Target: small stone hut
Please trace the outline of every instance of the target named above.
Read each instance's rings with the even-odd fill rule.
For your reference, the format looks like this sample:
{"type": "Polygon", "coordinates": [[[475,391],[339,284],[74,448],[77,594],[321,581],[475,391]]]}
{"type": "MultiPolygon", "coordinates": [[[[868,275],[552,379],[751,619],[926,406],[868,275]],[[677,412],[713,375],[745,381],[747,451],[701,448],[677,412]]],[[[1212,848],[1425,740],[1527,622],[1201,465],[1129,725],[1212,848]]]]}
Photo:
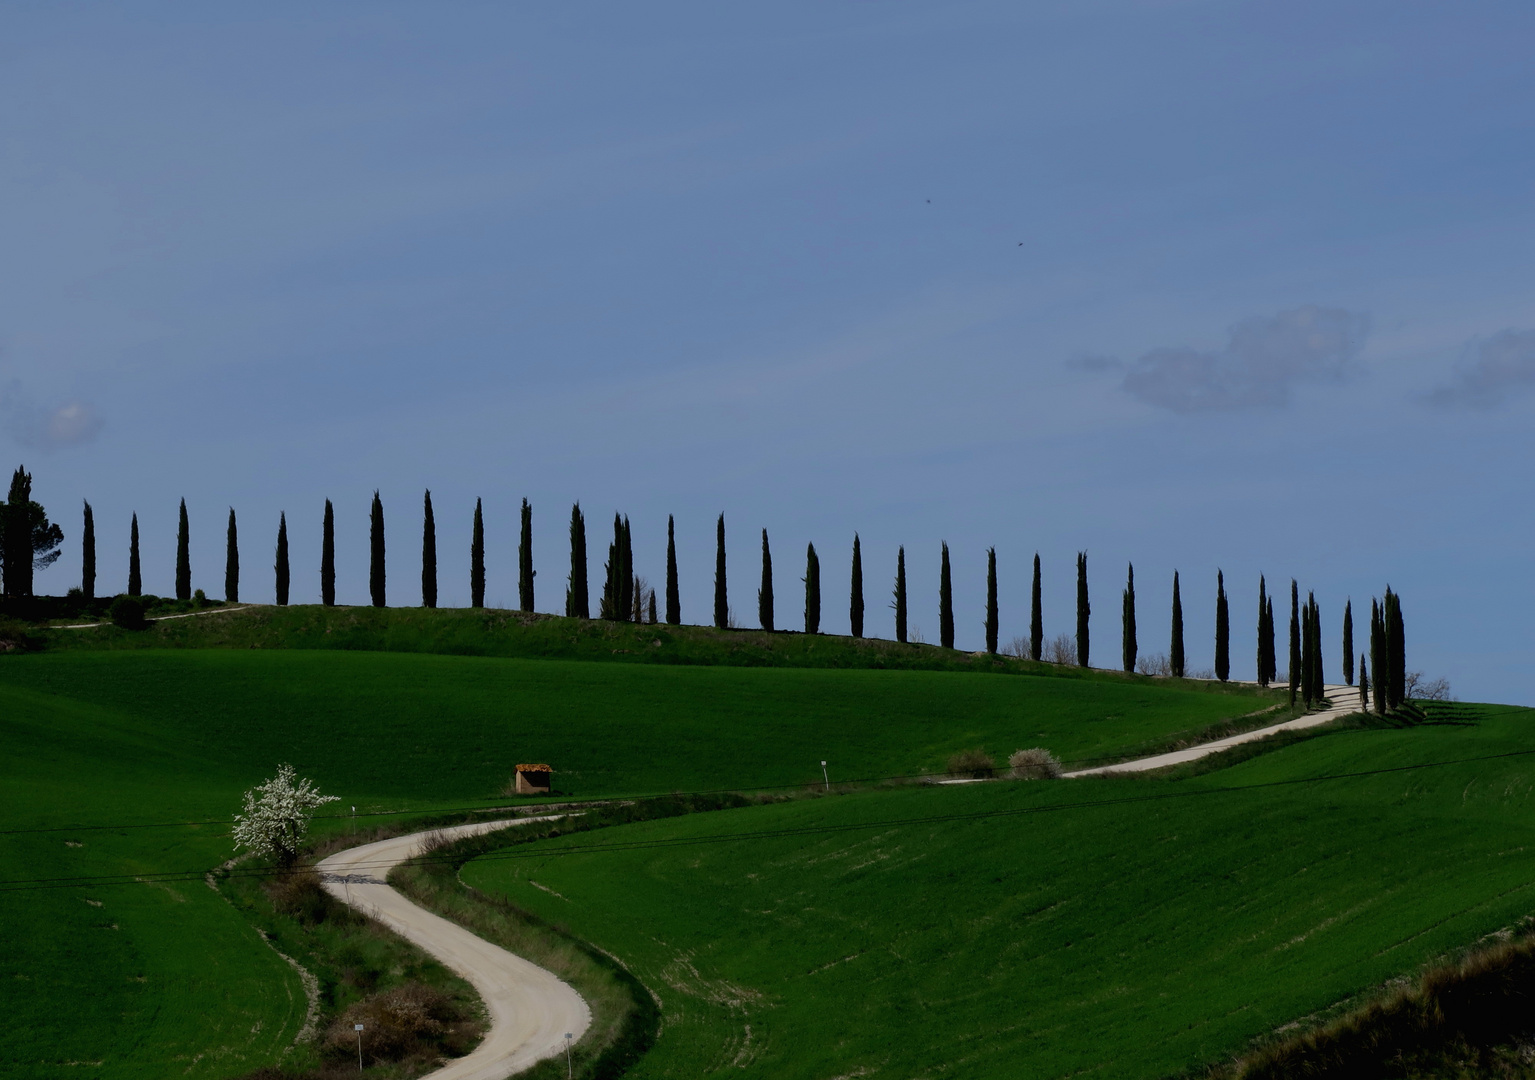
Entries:
{"type": "Polygon", "coordinates": [[[552,768],[547,764],[517,764],[515,774],[515,789],[517,794],[524,795],[549,794],[551,787],[552,768]]]}

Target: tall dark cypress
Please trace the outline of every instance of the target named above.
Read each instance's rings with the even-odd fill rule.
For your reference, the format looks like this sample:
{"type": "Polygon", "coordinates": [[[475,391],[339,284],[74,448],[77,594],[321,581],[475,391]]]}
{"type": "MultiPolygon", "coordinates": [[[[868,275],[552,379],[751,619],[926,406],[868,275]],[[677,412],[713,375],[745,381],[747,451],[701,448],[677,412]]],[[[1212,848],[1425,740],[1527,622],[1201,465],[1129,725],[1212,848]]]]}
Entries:
{"type": "Polygon", "coordinates": [[[1265,619],[1267,663],[1266,680],[1265,686],[1270,685],[1277,677],[1277,648],[1275,642],[1275,623],[1273,607],[1273,599],[1271,595],[1267,599],[1265,619]]]}
{"type": "Polygon", "coordinates": [[[1258,611],[1256,663],[1256,678],[1260,687],[1267,687],[1271,679],[1268,668],[1269,660],[1268,654],[1271,647],[1270,628],[1267,621],[1267,605],[1266,582],[1264,576],[1260,574],[1260,589],[1258,611]]]}
{"type": "Polygon", "coordinates": [[[609,547],[608,558],[605,566],[604,585],[599,610],[600,618],[613,621],[621,621],[627,616],[621,605],[622,595],[621,577],[623,573],[622,558],[622,520],[619,514],[615,513],[613,525],[614,535],[609,547]]]}
{"type": "Polygon", "coordinates": [[[1133,565],[1128,563],[1127,584],[1122,596],[1122,664],[1124,672],[1131,673],[1135,671],[1138,654],[1133,565]]]}
{"type": "Polygon", "coordinates": [[[634,570],[632,546],[632,529],[628,517],[623,517],[620,547],[621,569],[619,604],[621,611],[625,613],[624,618],[633,618],[637,585],[634,570]]]}
{"type": "Polygon", "coordinates": [[[1388,587],[1383,614],[1384,632],[1390,672],[1390,685],[1388,700],[1394,709],[1406,701],[1406,677],[1404,625],[1399,596],[1388,587]]]}
{"type": "Polygon", "coordinates": [[[135,512],[131,519],[128,583],[128,595],[135,596],[143,595],[141,572],[139,529],[135,512]]]}
{"type": "Polygon", "coordinates": [[[280,516],[274,564],[276,605],[285,606],[289,603],[290,579],[289,545],[284,511],[280,516]]]}
{"type": "Polygon", "coordinates": [[[658,623],[657,612],[657,604],[656,595],[653,588],[649,590],[648,599],[648,618],[649,624],[654,625],[658,623]]]}
{"type": "Polygon", "coordinates": [[[1369,667],[1375,674],[1375,713],[1385,713],[1389,706],[1386,700],[1391,694],[1391,664],[1386,656],[1386,628],[1380,616],[1380,601],[1371,598],[1369,602],[1369,667]]]}
{"type": "Polygon", "coordinates": [[[1184,633],[1179,574],[1175,570],[1172,595],[1171,629],[1169,658],[1171,673],[1174,677],[1182,678],[1185,673],[1184,633]]]}
{"type": "Polygon", "coordinates": [[[896,641],[906,643],[908,639],[906,574],[904,556],[904,545],[898,549],[898,559],[893,601],[892,605],[895,613],[895,623],[896,641]]]}
{"type": "Polygon", "coordinates": [[[326,498],[323,518],[321,567],[320,571],[322,604],[326,606],[335,606],[335,548],[334,513],[331,501],[326,498]]]}
{"type": "Polygon", "coordinates": [[[762,629],[768,631],[774,631],[774,603],[771,555],[767,531],[764,527],[762,531],[762,555],[761,582],[758,593],[759,615],[759,623],[762,629]]]}
{"type": "Polygon", "coordinates": [[[1041,566],[1040,555],[1036,552],[1033,561],[1033,568],[1031,593],[1030,640],[1030,659],[1036,662],[1041,660],[1043,645],[1041,566]]]}
{"type": "Polygon", "coordinates": [[[850,617],[851,635],[855,638],[862,638],[864,627],[864,615],[865,607],[863,591],[863,575],[861,557],[861,546],[858,534],[856,532],[853,546],[850,591],[850,617]]]}
{"type": "Polygon", "coordinates": [[[729,627],[729,613],[726,568],[725,526],[722,512],[717,521],[717,546],[714,591],[714,625],[722,630],[729,627]]]}
{"type": "Polygon", "coordinates": [[[1320,609],[1314,598],[1314,594],[1308,592],[1308,602],[1311,612],[1311,624],[1313,640],[1311,648],[1312,666],[1311,678],[1313,693],[1313,699],[1319,702],[1325,698],[1325,676],[1320,609]]]}
{"type": "Polygon", "coordinates": [[[1346,603],[1343,619],[1342,638],[1342,647],[1343,669],[1346,685],[1354,686],[1354,670],[1353,630],[1350,598],[1346,603]]]}
{"type": "Polygon", "coordinates": [[[805,591],[805,634],[810,635],[819,634],[821,603],[821,593],[819,571],[819,560],[813,542],[807,545],[806,575],[804,579],[805,591]]]}
{"type": "Polygon", "coordinates": [[[369,577],[371,602],[373,606],[383,608],[386,604],[386,560],[384,515],[380,496],[377,489],[373,498],[370,515],[370,572],[369,577]]]}
{"type": "Polygon", "coordinates": [[[521,504],[520,538],[519,545],[519,607],[522,612],[533,612],[535,607],[535,571],[533,565],[532,540],[532,521],[531,506],[525,497],[521,504]]]}
{"type": "Polygon", "coordinates": [[[940,643],[943,648],[952,649],[954,644],[954,625],[951,575],[949,550],[945,541],[941,548],[940,592],[939,601],[940,643]]]}
{"type": "Polygon", "coordinates": [[[184,499],[180,501],[175,579],[175,591],[177,600],[189,600],[192,594],[189,552],[189,523],[184,499]]]}
{"type": "Polygon", "coordinates": [[[1361,710],[1368,713],[1370,705],[1370,683],[1365,655],[1361,653],[1359,657],[1359,665],[1358,672],[1359,678],[1358,687],[1361,710]]]}
{"type": "Polygon", "coordinates": [[[434,513],[429,488],[424,493],[423,516],[422,562],[422,602],[424,607],[434,609],[437,605],[437,564],[436,541],[434,513]]]}
{"type": "Polygon", "coordinates": [[[83,597],[88,600],[94,598],[96,571],[96,548],[93,510],[87,500],[84,504],[82,536],[82,568],[81,589],[83,597]]]}
{"type": "Polygon", "coordinates": [[[484,608],[486,576],[484,527],[481,498],[477,497],[472,527],[470,562],[470,578],[471,608],[484,608]]]}
{"type": "Polygon", "coordinates": [[[1089,639],[1090,607],[1087,574],[1087,558],[1085,552],[1079,552],[1077,558],[1077,621],[1076,642],[1078,666],[1085,668],[1089,666],[1089,639]]]}
{"type": "Polygon", "coordinates": [[[680,596],[674,534],[674,521],[672,515],[668,515],[668,539],[666,573],[666,606],[665,619],[669,625],[680,625],[680,596]]]}
{"type": "Polygon", "coordinates": [[[1215,668],[1217,679],[1223,682],[1228,681],[1230,670],[1230,642],[1229,609],[1228,600],[1224,590],[1223,573],[1218,569],[1216,616],[1215,668]]]}
{"type": "Polygon", "coordinates": [[[1314,676],[1314,662],[1312,654],[1313,634],[1312,611],[1309,599],[1302,609],[1301,620],[1301,669],[1300,692],[1303,701],[1308,708],[1315,702],[1314,676]]]}
{"type": "Polygon", "coordinates": [[[987,554],[987,592],[985,630],[986,636],[986,647],[988,654],[995,655],[998,650],[998,635],[999,627],[995,547],[989,547],[987,554]]]}
{"type": "Polygon", "coordinates": [[[587,574],[587,547],[584,517],[578,503],[573,504],[569,529],[570,553],[570,571],[567,584],[566,613],[568,617],[590,618],[589,593],[587,574]]]}
{"type": "Polygon", "coordinates": [[[232,507],[229,512],[226,543],[225,601],[229,603],[237,603],[239,599],[239,562],[236,514],[232,507]]]}
{"type": "Polygon", "coordinates": [[[1291,593],[1291,613],[1289,630],[1288,673],[1289,703],[1292,708],[1295,704],[1299,681],[1303,673],[1301,666],[1300,625],[1298,587],[1296,581],[1292,578],[1291,593]]]}

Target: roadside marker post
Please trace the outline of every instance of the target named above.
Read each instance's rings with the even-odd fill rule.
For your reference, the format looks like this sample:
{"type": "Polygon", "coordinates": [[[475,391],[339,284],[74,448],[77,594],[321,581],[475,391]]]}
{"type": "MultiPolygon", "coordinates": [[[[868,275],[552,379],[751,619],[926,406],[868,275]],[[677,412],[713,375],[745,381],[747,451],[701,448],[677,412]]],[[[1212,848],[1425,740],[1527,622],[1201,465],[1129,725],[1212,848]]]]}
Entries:
{"type": "Polygon", "coordinates": [[[573,1077],[573,1068],[571,1056],[571,1049],[573,1037],[573,1033],[565,1033],[564,1037],[566,1042],[567,1056],[567,1065],[568,1077],[573,1077]]]}
{"type": "Polygon", "coordinates": [[[357,1034],[358,1046],[359,1073],[363,1072],[362,1041],[362,1033],[364,1029],[364,1024],[360,1023],[354,1023],[354,1030],[357,1034]]]}
{"type": "Polygon", "coordinates": [[[823,759],[820,763],[823,769],[823,782],[827,793],[829,793],[829,778],[827,772],[827,762],[823,759]]]}

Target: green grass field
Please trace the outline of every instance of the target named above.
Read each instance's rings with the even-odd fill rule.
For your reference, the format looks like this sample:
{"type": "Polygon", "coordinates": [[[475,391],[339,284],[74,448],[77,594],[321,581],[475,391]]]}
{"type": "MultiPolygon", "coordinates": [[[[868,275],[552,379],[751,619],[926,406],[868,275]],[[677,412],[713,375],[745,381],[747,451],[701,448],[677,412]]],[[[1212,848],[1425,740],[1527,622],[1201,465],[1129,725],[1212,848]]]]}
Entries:
{"type": "Polygon", "coordinates": [[[1521,919],[1535,909],[1535,755],[1443,765],[1457,759],[1535,749],[1535,711],[1485,706],[1476,725],[1335,732],[1211,774],[1178,781],[1113,779],[883,791],[699,815],[540,842],[469,863],[462,878],[565,926],[618,956],[663,999],[663,1034],[632,1077],[728,1075],[775,1077],[1156,1077],[1222,1060],[1279,1026],[1316,1013],[1521,919]],[[634,849],[554,855],[581,843],[622,843],[634,849]],[[1308,778],[1405,766],[1404,771],[1301,783],[1308,778]]]}
{"type": "MultiPolygon", "coordinates": [[[[7,881],[202,869],[230,856],[226,825],[133,829],[144,822],[226,820],[245,789],[286,760],[360,810],[437,809],[492,800],[518,760],[549,760],[560,770],[558,786],[579,795],[799,784],[820,779],[819,759],[832,761],[833,779],[938,770],[951,751],[981,744],[999,753],[1040,743],[1068,758],[1125,752],[1266,704],[1268,699],[1111,678],[995,676],[964,672],[779,669],[505,659],[351,651],[125,648],[0,657],[0,821],[0,877],[7,881]]],[[[302,1022],[304,1003],[297,977],[222,897],[197,881],[0,893],[0,990],[9,1033],[0,1043],[0,1075],[28,1077],[226,1077],[276,1059],[302,1022]]]]}

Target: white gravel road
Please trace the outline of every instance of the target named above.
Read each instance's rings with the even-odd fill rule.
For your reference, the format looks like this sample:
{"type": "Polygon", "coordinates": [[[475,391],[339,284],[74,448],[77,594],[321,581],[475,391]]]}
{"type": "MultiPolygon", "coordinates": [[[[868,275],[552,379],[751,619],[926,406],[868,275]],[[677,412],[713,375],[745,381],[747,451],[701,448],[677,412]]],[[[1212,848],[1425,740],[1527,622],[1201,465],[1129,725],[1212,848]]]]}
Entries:
{"type": "Polygon", "coordinates": [[[1156,756],[1114,764],[1064,773],[1064,778],[1076,778],[1112,772],[1122,773],[1147,771],[1184,763],[1283,731],[1315,727],[1347,714],[1360,711],[1358,687],[1330,685],[1324,688],[1324,695],[1331,703],[1327,709],[1314,712],[1277,724],[1156,756]]]}
{"type": "Polygon", "coordinates": [[[591,1023],[591,1013],[582,996],[552,973],[521,958],[420,907],[385,883],[389,870],[416,853],[429,838],[439,835],[453,840],[552,817],[476,823],[403,836],[355,847],[330,856],[317,864],[326,890],[422,948],[472,984],[487,1008],[491,1026],[484,1040],[473,1052],[428,1075],[424,1080],[502,1080],[544,1059],[566,1053],[566,1033],[578,1040],[591,1023]]]}

